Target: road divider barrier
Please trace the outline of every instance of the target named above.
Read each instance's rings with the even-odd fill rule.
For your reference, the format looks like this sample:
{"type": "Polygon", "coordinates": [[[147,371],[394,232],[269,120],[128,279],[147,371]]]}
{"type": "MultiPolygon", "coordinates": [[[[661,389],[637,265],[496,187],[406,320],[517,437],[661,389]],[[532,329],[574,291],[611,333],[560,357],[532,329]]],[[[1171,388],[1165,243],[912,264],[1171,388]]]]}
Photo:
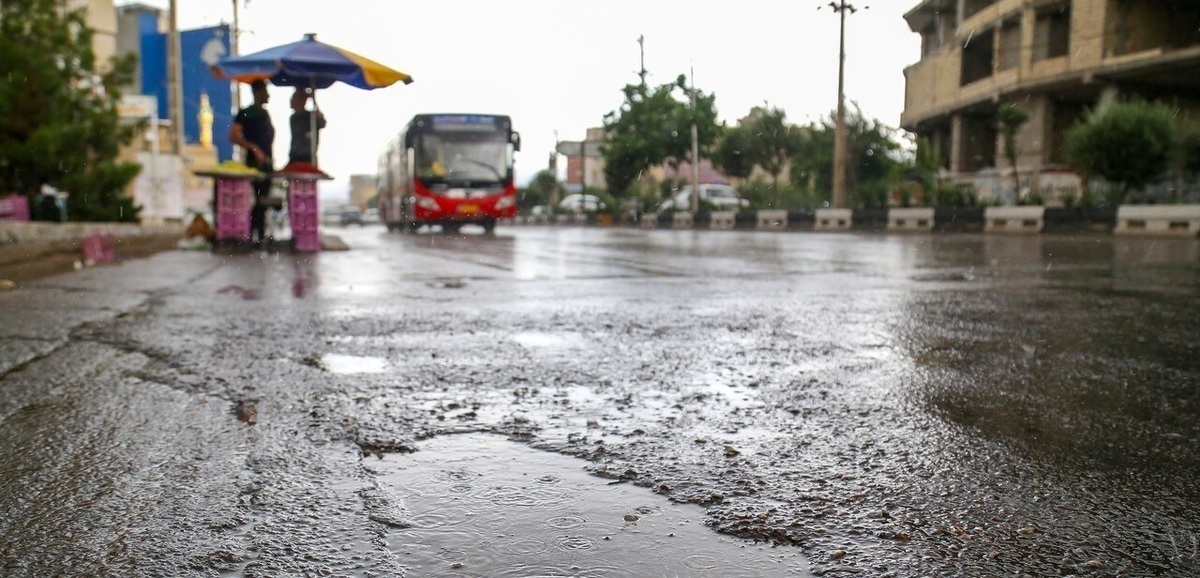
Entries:
{"type": "Polygon", "coordinates": [[[788,226],[788,215],[786,210],[761,210],[756,212],[756,229],[761,230],[786,230],[788,226]]]}
{"type": "Polygon", "coordinates": [[[894,232],[925,232],[932,231],[935,223],[935,210],[931,208],[900,208],[888,210],[887,230],[894,232]]]}
{"type": "Polygon", "coordinates": [[[714,211],[708,214],[708,228],[714,230],[729,230],[735,228],[736,218],[736,213],[732,211],[714,211]]]}
{"type": "Polygon", "coordinates": [[[991,233],[1013,233],[1034,234],[1042,232],[1044,224],[1044,206],[1012,206],[1010,207],[987,207],[985,211],[985,231],[991,233]]]}
{"type": "Polygon", "coordinates": [[[850,231],[853,223],[853,211],[850,209],[816,209],[815,224],[814,229],[818,231],[850,231]]]}
{"type": "Polygon", "coordinates": [[[689,212],[685,211],[616,215],[580,215],[520,216],[504,222],[515,225],[546,225],[633,226],[644,229],[687,229],[839,232],[892,232],[1062,234],[1110,233],[1114,234],[1200,237],[1200,204],[1183,205],[1123,205],[1119,207],[1053,207],[1031,206],[981,207],[914,207],[858,210],[830,208],[781,210],[689,212]]]}
{"type": "Polygon", "coordinates": [[[1200,205],[1125,205],[1118,208],[1116,228],[1113,233],[1123,235],[1147,235],[1195,237],[1200,233],[1200,205]]]}

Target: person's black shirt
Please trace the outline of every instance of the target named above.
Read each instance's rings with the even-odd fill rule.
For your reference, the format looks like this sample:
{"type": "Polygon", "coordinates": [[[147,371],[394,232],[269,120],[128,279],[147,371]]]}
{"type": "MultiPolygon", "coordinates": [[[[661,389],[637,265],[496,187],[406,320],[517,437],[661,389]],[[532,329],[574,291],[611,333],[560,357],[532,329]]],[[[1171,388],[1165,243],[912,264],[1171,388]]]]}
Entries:
{"type": "MultiPolygon", "coordinates": [[[[268,112],[263,107],[252,106],[239,110],[233,122],[241,125],[244,138],[263,149],[269,159],[273,157],[272,151],[275,131],[268,112]]],[[[258,166],[255,156],[250,150],[245,150],[245,164],[252,166],[258,166]]]]}
{"type": "MultiPolygon", "coordinates": [[[[311,137],[312,127],[312,112],[295,112],[290,116],[291,144],[289,155],[289,162],[300,162],[313,163],[313,152],[316,148],[312,143],[311,137]]],[[[320,138],[320,130],[324,128],[326,124],[323,114],[317,114],[316,122],[317,126],[317,133],[316,142],[319,146],[320,138]]]]}

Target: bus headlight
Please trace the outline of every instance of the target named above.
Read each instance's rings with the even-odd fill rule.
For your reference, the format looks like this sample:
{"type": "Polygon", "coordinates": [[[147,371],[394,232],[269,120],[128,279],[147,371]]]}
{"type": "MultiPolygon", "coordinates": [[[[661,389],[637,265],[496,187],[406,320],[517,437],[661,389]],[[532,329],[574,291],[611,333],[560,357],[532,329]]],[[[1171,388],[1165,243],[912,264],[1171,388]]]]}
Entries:
{"type": "Polygon", "coordinates": [[[516,205],[516,200],[514,196],[504,196],[499,199],[496,203],[495,208],[497,210],[504,210],[512,207],[516,205]]]}
{"type": "Polygon", "coordinates": [[[428,197],[416,197],[416,206],[420,208],[428,210],[435,211],[439,209],[437,202],[433,199],[428,197]]]}

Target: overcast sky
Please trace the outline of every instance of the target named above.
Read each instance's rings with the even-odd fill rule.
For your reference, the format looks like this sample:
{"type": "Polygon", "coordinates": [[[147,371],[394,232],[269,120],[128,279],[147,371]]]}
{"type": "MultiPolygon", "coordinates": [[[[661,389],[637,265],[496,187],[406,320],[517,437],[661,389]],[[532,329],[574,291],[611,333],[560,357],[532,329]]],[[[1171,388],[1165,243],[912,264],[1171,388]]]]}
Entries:
{"type": "MultiPolygon", "coordinates": [[[[805,123],[825,116],[836,107],[839,18],[826,0],[747,0],[705,3],[688,0],[572,0],[442,0],[423,2],[390,0],[302,3],[291,0],[253,0],[239,5],[242,54],[301,39],[305,32],[316,32],[318,38],[412,75],[415,82],[366,92],[339,84],[319,93],[319,104],[330,122],[322,134],[320,154],[323,169],[338,179],[324,184],[324,194],[344,190],[350,174],[374,174],[377,158],[387,143],[416,112],[478,112],[510,115],[524,142],[517,159],[517,178],[523,183],[545,166],[556,140],[581,140],[587,127],[600,126],[604,115],[622,105],[621,87],[639,80],[639,36],[643,36],[649,84],[663,84],[694,68],[696,87],[715,94],[720,119],[731,124],[764,102],[784,110],[793,123],[805,123]]],[[[917,4],[916,0],[854,1],[859,10],[847,19],[846,95],[870,116],[896,127],[904,100],[903,68],[919,59],[919,36],[909,31],[901,15],[917,4]]],[[[233,0],[179,0],[179,28],[192,29],[233,21],[233,0]]],[[[289,88],[272,88],[271,112],[277,127],[276,158],[286,158],[289,88]]],[[[167,8],[168,0],[149,0],[141,3],[167,8]]]]}

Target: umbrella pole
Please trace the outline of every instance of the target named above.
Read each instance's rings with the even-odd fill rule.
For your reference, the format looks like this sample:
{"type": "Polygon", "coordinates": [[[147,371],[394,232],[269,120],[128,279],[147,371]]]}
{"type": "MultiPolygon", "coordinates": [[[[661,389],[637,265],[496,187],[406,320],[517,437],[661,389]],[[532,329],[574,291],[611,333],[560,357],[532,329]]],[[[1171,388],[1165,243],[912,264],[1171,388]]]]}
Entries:
{"type": "Polygon", "coordinates": [[[317,156],[317,141],[318,137],[317,118],[317,104],[315,84],[310,83],[312,100],[313,104],[313,109],[310,113],[310,149],[313,167],[319,167],[317,156]]]}

